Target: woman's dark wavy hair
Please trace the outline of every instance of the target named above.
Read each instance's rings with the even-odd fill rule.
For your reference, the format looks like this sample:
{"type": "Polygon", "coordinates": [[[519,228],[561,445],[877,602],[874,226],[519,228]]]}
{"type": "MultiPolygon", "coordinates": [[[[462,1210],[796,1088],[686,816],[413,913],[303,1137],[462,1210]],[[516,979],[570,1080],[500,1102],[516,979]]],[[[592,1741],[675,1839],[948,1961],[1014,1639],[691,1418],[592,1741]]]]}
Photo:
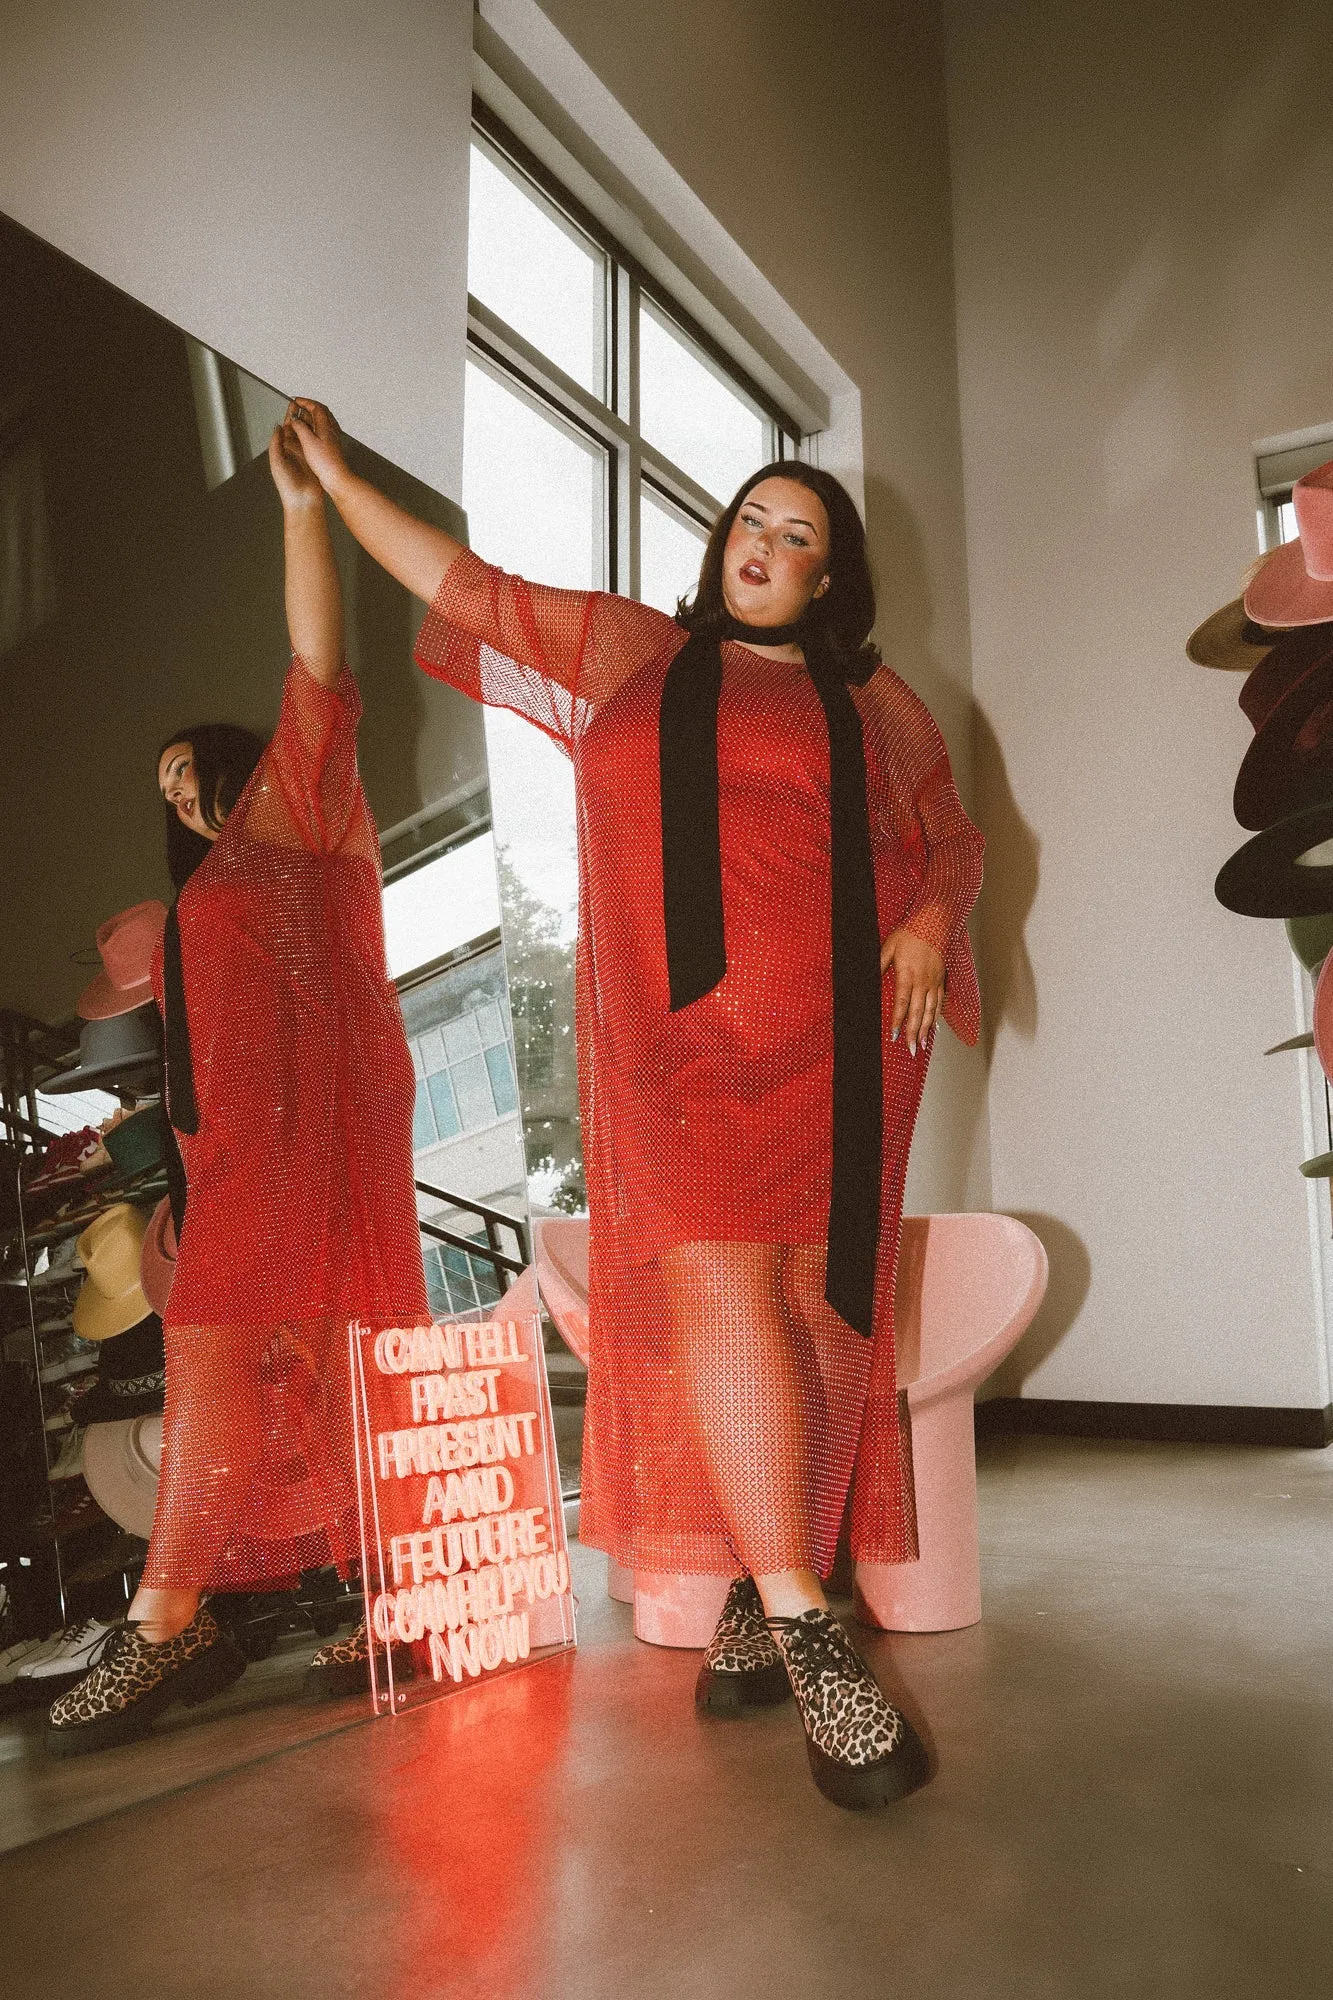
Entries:
{"type": "Polygon", "coordinates": [[[730,530],[746,497],[761,481],[777,476],[796,482],[816,495],[823,504],[830,524],[829,587],[822,597],[812,599],[805,615],[807,657],[813,652],[841,679],[854,685],[864,685],[880,662],[880,654],[869,638],[876,616],[875,591],[867,559],[864,527],[850,495],[838,480],[826,471],[792,459],[766,464],[747,479],[714,524],[708,539],[695,592],[679,601],[676,620],[689,631],[706,634],[728,618],[723,595],[723,554],[730,530]]]}
{"type": "MultiPolygon", "coordinates": [[[[265,738],[239,724],[196,724],[176,731],[165,739],[158,753],[158,766],[165,751],[174,744],[187,743],[191,746],[200,808],[206,823],[220,830],[257,766],[268,744],[265,738]]],[[[167,862],[174,886],[179,891],[211,850],[211,842],[182,823],[174,807],[165,802],[167,862]]]]}

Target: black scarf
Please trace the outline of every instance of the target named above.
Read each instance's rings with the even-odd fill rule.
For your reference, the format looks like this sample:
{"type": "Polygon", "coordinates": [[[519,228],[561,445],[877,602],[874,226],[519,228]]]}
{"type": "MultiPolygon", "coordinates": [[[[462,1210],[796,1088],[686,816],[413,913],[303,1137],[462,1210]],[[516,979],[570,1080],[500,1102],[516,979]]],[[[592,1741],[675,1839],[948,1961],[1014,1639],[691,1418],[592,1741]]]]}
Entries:
{"type": "Polygon", "coordinates": [[[717,714],[722,681],[721,641],[730,639],[757,646],[802,642],[809,672],[824,710],[829,734],[832,891],[833,1087],[832,1190],[826,1258],[825,1300],[861,1335],[872,1336],[882,1160],[882,976],[861,722],[845,679],[824,660],[817,627],[754,628],[726,618],[707,633],[693,632],[666,672],[660,707],[661,826],[666,939],[671,1011],[677,1011],[715,988],[726,972],[718,800],[717,714]]]}

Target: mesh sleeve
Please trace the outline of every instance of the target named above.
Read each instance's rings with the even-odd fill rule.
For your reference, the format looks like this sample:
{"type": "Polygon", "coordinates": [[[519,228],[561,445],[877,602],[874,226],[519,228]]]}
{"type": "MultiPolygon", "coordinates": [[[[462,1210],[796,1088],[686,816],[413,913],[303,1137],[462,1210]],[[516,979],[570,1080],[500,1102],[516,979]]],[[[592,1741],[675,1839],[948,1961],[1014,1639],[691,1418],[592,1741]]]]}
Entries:
{"type": "Polygon", "coordinates": [[[362,845],[367,818],[356,759],[356,735],[363,706],[354,677],[345,667],[332,687],[322,685],[294,654],[285,683],[278,724],[260,766],[244,815],[247,835],[332,856],[362,845]]]}
{"type": "Polygon", "coordinates": [[[684,632],[662,613],[630,599],[599,592],[569,590],[531,583],[486,563],[467,550],[450,565],[419,632],[414,655],[422,669],[487,704],[508,707],[543,729],[568,751],[592,713],[650,658],[684,642],[684,632]]]}
{"type": "Polygon", "coordinates": [[[975,1044],[980,1030],[980,999],[966,922],[980,892],[984,838],[965,813],[956,789],[944,741],[927,708],[897,675],[882,667],[856,695],[873,758],[870,805],[872,838],[904,844],[920,872],[919,888],[902,925],[941,953],[946,965],[945,1020],[964,1043],[975,1044]]]}

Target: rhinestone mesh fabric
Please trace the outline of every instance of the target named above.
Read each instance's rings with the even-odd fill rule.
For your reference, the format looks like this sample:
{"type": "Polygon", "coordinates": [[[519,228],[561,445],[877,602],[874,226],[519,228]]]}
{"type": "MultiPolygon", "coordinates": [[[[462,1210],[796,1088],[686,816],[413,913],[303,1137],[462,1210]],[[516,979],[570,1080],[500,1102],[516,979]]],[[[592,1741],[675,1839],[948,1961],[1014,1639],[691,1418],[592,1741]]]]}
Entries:
{"type": "MultiPolygon", "coordinates": [[[[162,1588],[250,1586],[334,1561],[345,1574],[359,1546],[347,1381],[347,1320],[415,1324],[428,1317],[412,1183],[413,1073],[397,1000],[385,964],[378,842],[355,762],[360,697],[350,672],[325,689],[293,658],[273,740],[208,856],[181,893],[178,912],[200,1131],[179,1138],[188,1184],[187,1212],[164,1326],[167,1372],[162,1474],[144,1585],[162,1588]]],[[[162,1005],[161,950],[153,974],[162,1005]]]]}
{"type": "MultiPolygon", "coordinates": [[[[832,1049],[828,728],[807,670],[725,643],[718,727],[719,798],[728,971],[715,990],[673,1016],[668,1010],[661,861],[658,717],[664,672],[686,634],[662,613],[624,598],[526,584],[467,553],[451,565],[417,639],[418,664],[478,699],[510,707],[545,729],[574,759],[581,885],[576,1000],[583,1141],[590,1207],[590,1362],[580,1536],[630,1568],[703,1574],[830,1568],[854,1462],[853,1550],[864,1560],[901,1561],[916,1555],[910,1459],[894,1376],[893,1289],[907,1156],[927,1064],[885,1037],[882,1220],[873,1343],[863,1340],[823,1303],[823,1265],[830,1196],[832,1049]]],[[[862,718],[881,935],[905,923],[946,958],[946,1021],[968,1043],[977,1039],[980,1006],[965,922],[980,887],[982,839],[958,800],[942,738],[924,705],[887,666],[853,694],[862,718]]]]}

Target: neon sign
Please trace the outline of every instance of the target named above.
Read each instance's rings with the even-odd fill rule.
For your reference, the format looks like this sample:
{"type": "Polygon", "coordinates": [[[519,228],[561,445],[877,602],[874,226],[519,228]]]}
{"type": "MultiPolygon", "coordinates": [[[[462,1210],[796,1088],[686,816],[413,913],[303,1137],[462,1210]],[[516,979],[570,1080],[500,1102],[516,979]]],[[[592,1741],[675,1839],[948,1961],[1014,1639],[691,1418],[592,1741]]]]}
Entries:
{"type": "Polygon", "coordinates": [[[371,1648],[372,1694],[377,1709],[388,1713],[575,1644],[569,1562],[539,1319],[532,1317],[375,1330],[354,1322],[349,1331],[365,1593],[371,1648]]]}

